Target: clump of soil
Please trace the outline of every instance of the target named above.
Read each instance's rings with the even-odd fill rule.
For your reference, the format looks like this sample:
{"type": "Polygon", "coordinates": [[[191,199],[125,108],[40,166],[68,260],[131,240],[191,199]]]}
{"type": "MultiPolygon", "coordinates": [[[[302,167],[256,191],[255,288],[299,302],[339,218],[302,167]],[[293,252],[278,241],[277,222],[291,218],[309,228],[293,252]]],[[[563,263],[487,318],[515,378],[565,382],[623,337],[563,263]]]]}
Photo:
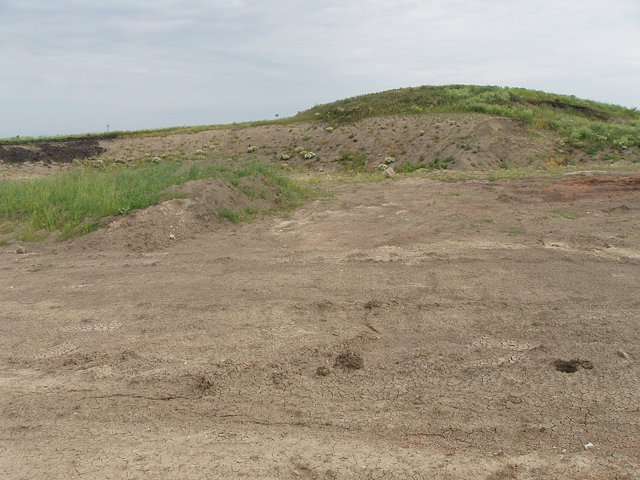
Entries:
{"type": "Polygon", "coordinates": [[[587,360],[574,359],[569,361],[558,359],[553,363],[556,370],[565,373],[575,373],[580,367],[588,370],[593,369],[593,363],[587,360]]]}
{"type": "Polygon", "coordinates": [[[347,351],[338,355],[335,362],[335,367],[340,368],[347,370],[358,370],[364,368],[364,360],[361,356],[356,353],[347,351]]]}

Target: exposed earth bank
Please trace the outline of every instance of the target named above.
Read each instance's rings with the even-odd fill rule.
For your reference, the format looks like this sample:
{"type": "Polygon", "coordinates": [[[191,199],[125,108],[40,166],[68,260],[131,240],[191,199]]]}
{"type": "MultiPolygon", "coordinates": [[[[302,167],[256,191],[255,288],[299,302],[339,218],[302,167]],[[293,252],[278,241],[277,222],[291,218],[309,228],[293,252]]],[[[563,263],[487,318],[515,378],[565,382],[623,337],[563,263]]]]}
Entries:
{"type": "Polygon", "coordinates": [[[126,164],[144,160],[181,158],[224,159],[232,157],[253,157],[288,168],[296,168],[304,171],[371,170],[384,163],[397,169],[407,163],[441,169],[469,171],[516,167],[541,168],[568,165],[584,166],[593,162],[613,162],[628,164],[640,161],[640,150],[634,148],[624,151],[605,149],[587,153],[582,150],[572,151],[563,144],[561,138],[551,132],[533,129],[525,123],[511,119],[478,114],[431,114],[427,115],[390,115],[371,118],[344,125],[330,125],[322,121],[207,130],[196,133],[116,139],[107,135],[82,139],[37,142],[29,145],[0,145],[0,178],[5,177],[52,173],[74,161],[82,163],[91,162],[126,164]],[[46,169],[38,168],[43,162],[46,169]]]}
{"type": "Polygon", "coordinates": [[[5,246],[0,254],[2,313],[0,325],[0,476],[7,479],[238,478],[632,479],[640,476],[638,392],[640,388],[640,176],[583,172],[576,174],[493,181],[479,180],[454,183],[418,178],[340,185],[338,194],[314,202],[288,216],[235,225],[221,220],[204,224],[178,223],[194,204],[162,204],[127,218],[127,222],[70,242],[25,245],[26,254],[5,246]],[[149,214],[166,220],[148,223],[149,214]]]}

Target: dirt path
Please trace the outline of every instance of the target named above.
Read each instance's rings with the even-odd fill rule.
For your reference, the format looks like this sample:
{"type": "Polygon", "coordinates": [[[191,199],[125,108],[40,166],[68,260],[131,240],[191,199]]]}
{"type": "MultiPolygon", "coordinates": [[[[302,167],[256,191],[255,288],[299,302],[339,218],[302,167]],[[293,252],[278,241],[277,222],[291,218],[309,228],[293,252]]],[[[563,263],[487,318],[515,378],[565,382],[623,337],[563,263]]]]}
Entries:
{"type": "Polygon", "coordinates": [[[0,253],[0,410],[0,477],[10,479],[243,478],[625,479],[640,477],[640,365],[640,184],[637,177],[612,175],[450,183],[417,178],[340,186],[341,194],[315,202],[289,216],[240,225],[222,224],[205,232],[183,232],[165,249],[141,252],[102,246],[86,238],[66,244],[27,245],[28,254],[0,253]]]}

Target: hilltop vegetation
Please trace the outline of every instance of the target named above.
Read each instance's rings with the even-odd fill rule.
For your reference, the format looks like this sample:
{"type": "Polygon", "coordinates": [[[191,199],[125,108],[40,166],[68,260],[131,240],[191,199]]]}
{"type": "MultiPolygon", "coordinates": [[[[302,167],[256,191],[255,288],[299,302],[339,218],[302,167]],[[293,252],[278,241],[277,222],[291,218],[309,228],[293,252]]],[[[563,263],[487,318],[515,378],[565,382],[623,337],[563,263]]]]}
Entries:
{"type": "Polygon", "coordinates": [[[640,112],[635,109],[580,99],[573,96],[559,95],[521,88],[465,85],[427,86],[400,89],[354,97],[323,105],[319,105],[298,114],[297,118],[308,120],[320,118],[330,123],[342,124],[382,115],[438,113],[479,113],[510,118],[526,122],[536,129],[545,129],[562,135],[570,146],[575,148],[594,147],[610,147],[625,149],[640,145],[640,112]]]}

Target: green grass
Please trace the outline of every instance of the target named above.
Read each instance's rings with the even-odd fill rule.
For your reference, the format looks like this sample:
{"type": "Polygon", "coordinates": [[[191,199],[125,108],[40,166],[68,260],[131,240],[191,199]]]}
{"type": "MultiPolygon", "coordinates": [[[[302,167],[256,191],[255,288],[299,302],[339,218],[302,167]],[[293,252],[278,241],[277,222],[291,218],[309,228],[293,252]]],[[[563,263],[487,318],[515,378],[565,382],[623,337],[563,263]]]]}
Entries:
{"type": "Polygon", "coordinates": [[[438,154],[434,160],[429,163],[428,167],[434,170],[446,170],[452,164],[456,163],[456,158],[451,156],[442,161],[438,154]]]}
{"type": "Polygon", "coordinates": [[[505,232],[510,236],[516,236],[524,233],[526,229],[522,228],[515,228],[507,231],[505,232]]]}
{"type": "Polygon", "coordinates": [[[334,161],[339,163],[341,166],[341,170],[348,173],[355,173],[367,171],[366,170],[368,160],[367,156],[361,152],[358,152],[353,149],[347,151],[342,153],[340,157],[335,158],[334,161]]]}
{"type": "Polygon", "coordinates": [[[408,161],[401,166],[394,170],[398,173],[411,173],[422,168],[425,168],[426,166],[424,162],[416,163],[418,164],[413,164],[408,161]]]}
{"type": "MultiPolygon", "coordinates": [[[[75,168],[53,176],[22,180],[0,180],[0,223],[9,221],[21,223],[20,237],[25,241],[38,241],[44,239],[50,232],[59,230],[65,238],[79,237],[98,228],[100,218],[111,215],[121,215],[134,210],[148,207],[159,201],[177,197],[178,193],[160,198],[160,192],[170,186],[204,178],[220,178],[236,183],[240,178],[252,176],[260,178],[264,184],[274,189],[279,195],[281,203],[270,210],[293,208],[311,195],[311,189],[279,174],[274,168],[254,160],[220,163],[186,161],[182,162],[165,161],[158,164],[148,164],[130,168],[120,168],[109,170],[89,168],[75,168]]],[[[236,215],[241,221],[264,212],[246,209],[236,215]]],[[[234,216],[224,209],[220,214],[234,221],[234,216]]]]}
{"type": "Polygon", "coordinates": [[[551,212],[558,216],[568,219],[577,219],[581,217],[582,216],[578,214],[568,213],[560,209],[555,210],[551,212]]]}

